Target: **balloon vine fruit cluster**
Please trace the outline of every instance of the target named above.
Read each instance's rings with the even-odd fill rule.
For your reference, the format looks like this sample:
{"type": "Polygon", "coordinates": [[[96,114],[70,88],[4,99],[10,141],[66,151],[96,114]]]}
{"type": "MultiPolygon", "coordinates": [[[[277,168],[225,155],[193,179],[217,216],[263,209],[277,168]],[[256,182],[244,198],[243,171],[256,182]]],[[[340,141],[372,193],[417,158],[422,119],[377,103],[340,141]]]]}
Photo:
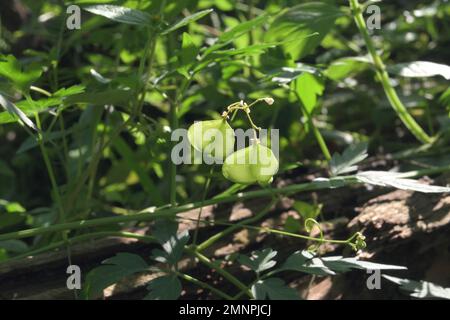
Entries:
{"type": "Polygon", "coordinates": [[[250,108],[259,102],[263,101],[269,105],[273,104],[274,100],[271,98],[261,98],[249,104],[242,101],[231,104],[226,109],[221,115],[222,119],[196,122],[188,128],[188,140],[195,150],[200,151],[206,156],[223,163],[222,168],[222,172],[225,178],[233,182],[241,184],[250,184],[257,183],[264,185],[272,182],[274,176],[277,172],[279,167],[279,163],[276,157],[270,148],[262,144],[258,136],[261,130],[253,121],[250,114],[250,108]],[[235,141],[235,136],[234,131],[228,122],[230,113],[233,120],[235,113],[240,110],[246,114],[253,131],[253,138],[250,146],[234,151],[235,141]]]}

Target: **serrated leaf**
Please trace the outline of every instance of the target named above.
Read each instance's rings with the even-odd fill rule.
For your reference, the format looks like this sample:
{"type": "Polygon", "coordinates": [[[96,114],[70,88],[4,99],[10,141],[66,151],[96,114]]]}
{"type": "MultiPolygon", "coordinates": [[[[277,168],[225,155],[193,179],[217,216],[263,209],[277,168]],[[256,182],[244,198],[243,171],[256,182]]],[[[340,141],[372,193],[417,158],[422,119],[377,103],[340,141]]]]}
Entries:
{"type": "Polygon", "coordinates": [[[175,275],[169,275],[165,276],[159,277],[150,281],[147,288],[150,292],[145,296],[144,300],[177,300],[181,293],[182,287],[180,282],[175,275]]]}
{"type": "Polygon", "coordinates": [[[14,104],[8,100],[2,95],[0,93],[0,105],[2,105],[9,114],[14,118],[18,119],[25,125],[31,128],[36,131],[38,131],[38,129],[34,123],[27,117],[28,116],[14,104]]]}
{"type": "Polygon", "coordinates": [[[381,186],[388,186],[403,190],[415,191],[419,192],[428,193],[441,193],[450,192],[450,188],[446,187],[437,186],[429,185],[422,183],[416,180],[412,179],[403,178],[404,174],[400,173],[385,171],[364,171],[356,174],[356,178],[361,182],[381,186]]]}
{"type": "Polygon", "coordinates": [[[19,61],[12,55],[6,56],[0,56],[0,75],[10,80],[19,89],[23,92],[28,92],[30,85],[40,77],[42,73],[42,68],[39,66],[32,66],[25,69],[19,61]]]}
{"type": "Polygon", "coordinates": [[[308,112],[311,113],[314,109],[317,103],[317,98],[323,94],[324,87],[324,83],[322,78],[316,76],[310,73],[304,73],[298,77],[295,82],[295,89],[301,101],[308,112]]]}
{"type": "Polygon", "coordinates": [[[189,24],[190,23],[199,19],[212,12],[214,10],[212,9],[205,9],[207,10],[200,11],[186,17],[177,22],[165,30],[160,34],[165,35],[178,29],[189,24]]]}
{"type": "Polygon", "coordinates": [[[165,219],[160,219],[162,220],[158,220],[153,229],[153,234],[157,240],[162,246],[163,250],[157,249],[152,250],[152,259],[163,263],[167,263],[171,265],[174,265],[180,260],[183,253],[184,247],[187,243],[189,239],[189,234],[187,229],[180,233],[177,233],[178,225],[176,222],[165,219]]]}
{"type": "MultiPolygon", "coordinates": [[[[51,97],[35,100],[31,104],[29,101],[25,100],[16,103],[16,105],[25,115],[30,116],[34,115],[36,112],[39,113],[47,111],[51,107],[62,105],[65,101],[67,97],[79,94],[85,91],[83,86],[76,85],[68,88],[63,88],[53,93],[51,97]]],[[[17,122],[17,117],[9,112],[0,112],[0,124],[5,123],[17,122]]]]}
{"type": "Polygon", "coordinates": [[[344,57],[332,62],[324,72],[325,75],[331,79],[337,81],[358,73],[366,69],[372,63],[368,57],[344,57]]]}
{"type": "Polygon", "coordinates": [[[176,221],[167,219],[158,219],[155,223],[152,229],[152,235],[156,238],[158,242],[162,245],[168,241],[175,235],[177,234],[178,227],[178,223],[176,221]]]}
{"type": "Polygon", "coordinates": [[[119,281],[125,277],[134,274],[134,273],[146,271],[149,267],[145,261],[138,255],[129,253],[119,253],[115,256],[107,259],[102,262],[103,265],[93,269],[88,273],[84,287],[84,293],[87,298],[94,298],[100,296],[105,288],[119,281]]]}
{"type": "Polygon", "coordinates": [[[352,269],[375,270],[406,270],[407,268],[403,266],[375,263],[367,261],[363,261],[359,260],[355,257],[349,257],[345,258],[341,256],[333,256],[329,257],[323,257],[322,260],[325,265],[329,268],[337,272],[346,272],[352,269]]]}
{"type": "Polygon", "coordinates": [[[254,28],[260,25],[266,21],[269,16],[265,13],[251,20],[241,23],[237,25],[231,29],[225,32],[220,35],[217,42],[204,50],[203,57],[205,57],[230,43],[232,41],[240,37],[248,32],[254,28]]]}
{"type": "Polygon", "coordinates": [[[91,92],[75,94],[68,97],[63,101],[67,104],[84,103],[89,103],[95,105],[106,105],[127,106],[131,99],[132,94],[131,90],[113,89],[108,89],[108,90],[96,92],[91,92]]]}
{"type": "Polygon", "coordinates": [[[278,278],[267,278],[269,279],[259,280],[253,285],[251,289],[253,296],[258,300],[263,300],[267,299],[274,300],[299,300],[298,294],[296,290],[285,285],[284,281],[278,278]]]}
{"type": "Polygon", "coordinates": [[[91,13],[102,16],[114,21],[127,24],[146,26],[151,26],[151,19],[150,15],[145,12],[138,10],[132,9],[125,7],[113,5],[94,5],[92,6],[84,7],[83,9],[91,13]]]}
{"type": "Polygon", "coordinates": [[[267,21],[269,17],[267,13],[262,13],[262,14],[255,18],[244,22],[237,25],[229,30],[226,31],[220,35],[218,41],[222,43],[225,43],[234,40],[238,38],[244,34],[250,31],[254,28],[262,24],[267,21]]]}
{"type": "Polygon", "coordinates": [[[310,218],[314,219],[319,215],[321,211],[321,207],[316,205],[312,205],[306,202],[300,201],[295,201],[292,206],[303,218],[305,220],[310,218]]]}
{"type": "Polygon", "coordinates": [[[260,251],[256,251],[252,252],[251,257],[243,255],[239,255],[238,261],[242,264],[250,268],[257,273],[267,270],[273,267],[276,263],[276,261],[272,259],[277,255],[277,251],[273,251],[270,247],[260,251]]]}
{"type": "Polygon", "coordinates": [[[314,254],[308,251],[298,251],[289,256],[288,258],[282,266],[277,272],[285,270],[297,271],[321,276],[334,275],[337,273],[342,273],[350,271],[352,269],[375,270],[406,270],[407,268],[403,266],[391,265],[370,262],[358,260],[356,257],[349,257],[345,258],[341,256],[318,257],[314,254]]]}
{"type": "Polygon", "coordinates": [[[236,48],[229,49],[225,50],[217,50],[213,53],[208,56],[209,59],[214,59],[219,58],[223,56],[230,56],[246,54],[245,55],[259,54],[265,52],[268,48],[273,48],[281,43],[276,42],[274,43],[262,43],[250,45],[243,48],[236,49],[236,48]]]}
{"type": "Polygon", "coordinates": [[[316,258],[311,252],[305,251],[298,251],[289,256],[279,270],[280,271],[284,270],[297,271],[306,273],[311,274],[324,276],[325,275],[333,275],[336,273],[330,269],[322,262],[320,258],[316,258]]]}
{"type": "Polygon", "coordinates": [[[259,44],[250,45],[243,48],[235,49],[235,48],[223,50],[217,50],[207,53],[205,53],[201,59],[200,63],[195,67],[194,72],[198,72],[203,69],[209,66],[213,62],[225,60],[229,60],[229,56],[230,57],[238,55],[247,56],[255,55],[263,53],[268,49],[276,46],[280,43],[257,43],[259,44]]]}
{"type": "Polygon", "coordinates": [[[409,293],[410,296],[417,298],[433,298],[450,299],[450,288],[445,288],[431,282],[423,281],[417,281],[406,279],[399,278],[387,275],[381,275],[386,279],[400,286],[400,289],[405,292],[409,293]]]}
{"type": "MultiPolygon", "coordinates": [[[[48,132],[43,132],[42,135],[42,141],[45,143],[49,141],[51,141],[59,139],[73,132],[72,128],[69,129],[64,131],[55,131],[47,133],[48,132]]],[[[39,144],[38,140],[34,137],[29,136],[31,137],[26,138],[15,153],[20,154],[38,146],[39,144]]]]}
{"type": "Polygon", "coordinates": [[[198,51],[198,49],[193,40],[191,36],[187,33],[183,33],[182,42],[181,61],[183,65],[185,65],[195,61],[198,51]]]}
{"type": "Polygon", "coordinates": [[[192,39],[192,37],[187,33],[183,33],[182,40],[182,46],[180,55],[179,60],[179,66],[177,70],[180,74],[184,75],[187,78],[189,78],[189,71],[192,65],[196,60],[197,55],[199,50],[192,39]]]}
{"type": "Polygon", "coordinates": [[[427,61],[413,61],[415,62],[403,63],[398,64],[388,67],[388,71],[395,74],[405,77],[430,77],[434,76],[439,75],[443,77],[448,80],[450,79],[450,66],[443,64],[436,63],[427,61]]]}
{"type": "Polygon", "coordinates": [[[357,166],[354,165],[364,160],[368,156],[367,151],[367,142],[362,142],[355,145],[349,146],[342,154],[335,153],[330,161],[330,170],[332,175],[334,176],[350,172],[357,170],[357,166]]]}
{"type": "Polygon", "coordinates": [[[292,82],[305,73],[320,75],[320,70],[312,66],[301,63],[297,63],[296,67],[283,67],[279,70],[272,72],[272,81],[281,84],[286,84],[292,82]]]}
{"type": "Polygon", "coordinates": [[[63,98],[73,95],[77,94],[82,93],[85,91],[85,87],[82,85],[74,85],[67,88],[62,88],[52,94],[52,97],[56,97],[63,98]]]}
{"type": "Polygon", "coordinates": [[[284,230],[287,232],[293,233],[297,233],[301,230],[302,226],[302,225],[299,219],[297,219],[292,216],[288,216],[284,224],[284,230]]]}
{"type": "Polygon", "coordinates": [[[290,53],[293,59],[297,60],[312,52],[320,43],[333,26],[336,18],[344,14],[336,7],[327,3],[319,2],[310,2],[308,3],[300,4],[285,10],[274,20],[266,34],[267,41],[281,40],[286,41],[285,47],[287,52],[290,53]],[[301,38],[317,32],[316,37],[301,38]]]}

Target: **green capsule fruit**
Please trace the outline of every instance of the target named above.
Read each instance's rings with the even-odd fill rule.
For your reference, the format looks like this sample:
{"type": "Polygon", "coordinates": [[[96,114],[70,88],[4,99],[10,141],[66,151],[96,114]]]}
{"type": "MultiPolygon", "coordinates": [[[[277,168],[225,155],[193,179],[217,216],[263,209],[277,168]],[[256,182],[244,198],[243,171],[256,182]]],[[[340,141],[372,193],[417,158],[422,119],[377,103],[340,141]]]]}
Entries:
{"type": "Polygon", "coordinates": [[[253,175],[256,179],[258,183],[263,185],[272,182],[274,176],[277,172],[279,167],[279,163],[277,159],[273,153],[271,149],[258,143],[253,146],[253,151],[256,155],[257,159],[257,164],[250,164],[250,169],[253,175]]]}
{"type": "Polygon", "coordinates": [[[222,161],[226,157],[233,152],[235,141],[234,131],[225,119],[218,120],[213,120],[196,122],[188,128],[188,140],[195,149],[216,160],[222,161]]]}
{"type": "Polygon", "coordinates": [[[231,154],[226,158],[224,163],[222,167],[222,172],[225,178],[233,182],[243,184],[251,184],[257,182],[250,168],[249,159],[250,159],[251,147],[247,147],[239,150],[231,154]]]}
{"type": "Polygon", "coordinates": [[[256,143],[246,148],[238,150],[227,157],[222,167],[222,172],[225,178],[236,183],[245,184],[259,183],[263,185],[271,182],[278,169],[279,165],[278,161],[272,151],[259,143],[256,143]]]}

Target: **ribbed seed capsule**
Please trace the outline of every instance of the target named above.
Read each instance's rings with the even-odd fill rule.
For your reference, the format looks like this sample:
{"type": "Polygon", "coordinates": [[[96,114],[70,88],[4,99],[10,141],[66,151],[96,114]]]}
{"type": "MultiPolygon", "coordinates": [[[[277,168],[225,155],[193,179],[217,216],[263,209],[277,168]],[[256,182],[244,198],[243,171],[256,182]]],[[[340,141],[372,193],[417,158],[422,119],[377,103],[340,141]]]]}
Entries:
{"type": "Polygon", "coordinates": [[[235,140],[234,131],[224,118],[219,120],[213,120],[196,122],[188,128],[188,138],[192,146],[197,150],[216,160],[223,160],[228,155],[233,152],[235,140]]]}
{"type": "Polygon", "coordinates": [[[226,178],[236,183],[245,184],[259,183],[260,184],[266,184],[271,182],[274,174],[275,176],[279,166],[278,161],[272,151],[259,143],[256,143],[246,148],[238,150],[227,157],[222,167],[222,172],[225,177],[226,178]]]}

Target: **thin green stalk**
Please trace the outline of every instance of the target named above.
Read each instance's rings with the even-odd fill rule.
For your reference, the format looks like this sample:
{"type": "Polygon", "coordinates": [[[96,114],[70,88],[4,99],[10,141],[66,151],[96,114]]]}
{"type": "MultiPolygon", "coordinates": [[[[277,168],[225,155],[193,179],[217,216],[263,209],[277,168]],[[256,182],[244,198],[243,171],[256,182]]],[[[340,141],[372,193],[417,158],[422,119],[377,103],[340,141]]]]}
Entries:
{"type": "MultiPolygon", "coordinates": [[[[58,186],[51,162],[44,144],[42,133],[42,129],[39,116],[36,112],[35,116],[37,128],[39,129],[38,134],[38,142],[47,170],[55,197],[59,209],[58,222],[64,223],[66,219],[65,209],[61,198],[61,194],[58,186]]],[[[62,230],[62,237],[66,245],[68,264],[72,266],[72,262],[70,246],[67,242],[68,238],[67,234],[67,230],[62,230]]],[[[31,103],[32,101],[31,96],[27,95],[26,99],[31,103]]],[[[77,293],[75,289],[74,294],[76,300],[77,297],[77,293]]]]}
{"type": "Polygon", "coordinates": [[[142,92],[144,87],[147,85],[147,81],[142,82],[142,78],[144,74],[145,67],[145,63],[148,57],[154,55],[151,53],[151,49],[153,45],[154,40],[154,36],[150,36],[150,30],[147,30],[147,36],[148,38],[145,44],[144,50],[139,62],[139,65],[137,75],[137,81],[135,91],[135,97],[133,105],[134,106],[134,110],[133,114],[136,115],[140,101],[139,97],[142,92]]]}
{"type": "MultiPolygon", "coordinates": [[[[282,235],[285,236],[302,239],[303,240],[312,241],[320,243],[346,244],[350,244],[353,239],[355,239],[355,234],[348,238],[343,240],[329,239],[325,239],[322,234],[319,238],[285,231],[271,228],[261,227],[250,225],[247,219],[244,224],[243,222],[237,224],[222,222],[218,222],[210,223],[219,226],[228,226],[230,227],[223,231],[228,231],[225,233],[220,233],[215,235],[203,243],[202,242],[203,247],[197,246],[197,251],[203,250],[211,245],[219,239],[223,237],[233,231],[237,229],[247,229],[282,235]],[[210,240],[214,237],[214,241],[210,240]]],[[[187,218],[180,218],[180,220],[194,220],[187,218]]],[[[202,222],[209,223],[205,219],[200,221],[202,222]]]]}
{"type": "Polygon", "coordinates": [[[308,111],[303,104],[299,95],[295,90],[291,91],[294,93],[297,99],[303,114],[307,119],[309,125],[312,130],[315,137],[324,156],[327,161],[331,161],[331,155],[328,148],[322,135],[314,123],[310,113],[308,111]]]}
{"type": "MultiPolygon", "coordinates": [[[[24,238],[47,233],[65,230],[74,230],[135,221],[145,221],[154,220],[160,218],[167,218],[174,217],[179,213],[184,212],[205,206],[232,202],[265,197],[275,195],[288,195],[300,192],[320,190],[354,185],[362,183],[354,176],[343,176],[339,177],[335,177],[325,180],[314,181],[307,183],[297,184],[275,189],[264,189],[222,196],[202,201],[182,205],[175,207],[155,209],[150,212],[143,210],[139,213],[125,216],[117,216],[78,221],[22,230],[8,233],[0,234],[0,241],[7,240],[24,238]]],[[[441,167],[431,168],[403,173],[402,177],[407,178],[411,178],[448,171],[450,170],[450,166],[443,166],[441,167]]]]}
{"type": "MultiPolygon", "coordinates": [[[[37,126],[39,130],[38,135],[38,142],[46,167],[50,180],[54,193],[57,204],[59,208],[59,222],[64,223],[66,218],[65,213],[64,207],[62,201],[60,192],[53,169],[52,165],[43,141],[42,130],[40,120],[37,113],[35,116],[37,126]]],[[[32,101],[30,97],[27,97],[27,100],[31,102],[32,101]]]]}
{"type": "Polygon", "coordinates": [[[177,271],[173,271],[176,275],[185,280],[205,289],[209,290],[214,293],[220,297],[225,299],[228,300],[233,300],[233,297],[216,288],[213,287],[208,284],[197,279],[191,276],[177,271]]]}
{"type": "MultiPolygon", "coordinates": [[[[66,241],[62,241],[45,246],[14,257],[10,259],[0,262],[0,264],[17,260],[30,256],[32,256],[48,251],[61,247],[68,243],[72,245],[76,243],[84,242],[84,241],[96,238],[112,237],[131,238],[147,242],[156,242],[156,239],[154,237],[150,236],[127,232],[115,232],[106,231],[102,232],[98,232],[86,234],[78,236],[71,238],[66,241]]],[[[216,294],[220,297],[229,300],[234,299],[229,295],[216,288],[193,277],[175,270],[175,274],[181,278],[194,284],[198,286],[211,291],[216,294]]]]}
{"type": "Polygon", "coordinates": [[[156,36],[150,36],[148,52],[147,51],[145,56],[149,55],[148,56],[148,63],[146,72],[146,76],[143,83],[142,87],[143,88],[139,90],[141,93],[141,97],[138,103],[137,103],[135,115],[139,116],[142,110],[143,105],[145,100],[145,95],[148,88],[148,83],[150,79],[151,69],[152,69],[155,51],[156,46],[157,38],[156,36]]]}
{"type": "Polygon", "coordinates": [[[88,178],[93,175],[95,171],[100,160],[104,150],[110,145],[116,136],[120,134],[123,129],[130,123],[132,118],[130,117],[119,126],[115,127],[109,136],[109,139],[105,142],[98,144],[98,147],[93,146],[93,155],[86,169],[83,173],[79,174],[79,178],[76,182],[75,186],[67,198],[67,204],[68,208],[72,207],[82,188],[85,184],[88,178]]]}
{"type": "MultiPolygon", "coordinates": [[[[66,26],[65,19],[61,19],[61,24],[59,28],[57,41],[56,46],[55,60],[51,62],[53,67],[52,71],[52,77],[53,75],[52,81],[53,91],[57,90],[59,85],[58,72],[59,62],[61,55],[61,50],[63,38],[64,31],[66,26]]],[[[59,4],[64,8],[65,6],[63,1],[58,1],[60,2],[59,4]]]]}
{"type": "Polygon", "coordinates": [[[156,242],[156,240],[153,236],[142,235],[134,233],[127,232],[105,231],[97,232],[85,234],[73,237],[66,240],[56,242],[37,249],[26,252],[26,253],[15,256],[7,260],[1,261],[0,260],[0,264],[13,261],[43,253],[52,250],[62,247],[67,244],[72,245],[76,243],[84,242],[84,241],[97,238],[115,237],[128,238],[132,238],[148,242],[156,242]]]}
{"type": "Polygon", "coordinates": [[[145,221],[174,216],[172,212],[163,211],[165,212],[151,214],[147,213],[129,216],[117,216],[102,218],[87,220],[81,220],[72,222],[56,224],[49,226],[34,228],[8,233],[0,235],[0,240],[15,239],[25,238],[47,233],[52,232],[56,232],[66,230],[76,230],[96,227],[132,221],[145,221]]]}
{"type": "MultiPolygon", "coordinates": [[[[175,91],[175,96],[170,104],[169,117],[170,128],[172,132],[177,129],[179,125],[178,121],[178,106],[193,78],[184,79],[184,80],[179,91],[175,91]]],[[[170,155],[169,157],[169,200],[171,205],[174,206],[176,205],[176,192],[177,184],[176,180],[177,168],[176,164],[172,161],[170,155]]]]}
{"type": "Polygon", "coordinates": [[[62,133],[62,140],[64,155],[64,160],[65,166],[64,164],[65,169],[66,177],[69,177],[69,169],[67,165],[68,162],[69,164],[69,155],[68,144],[66,136],[66,132],[63,115],[62,116],[62,111],[58,113],[58,117],[61,131],[62,133]]]}
{"type": "MultiPolygon", "coordinates": [[[[177,205],[176,204],[176,192],[177,184],[176,179],[177,169],[176,165],[172,160],[170,156],[169,158],[170,165],[169,172],[169,190],[170,204],[173,206],[177,205]]],[[[170,127],[172,132],[178,127],[177,108],[177,104],[173,102],[170,106],[170,115],[169,113],[170,121],[170,127]]]]}
{"type": "Polygon", "coordinates": [[[149,30],[149,39],[146,43],[146,46],[144,50],[144,55],[141,57],[138,70],[138,84],[136,88],[136,93],[133,105],[133,111],[128,119],[121,125],[117,127],[111,132],[109,140],[99,146],[97,151],[89,163],[88,167],[79,178],[74,190],[68,198],[69,205],[71,205],[75,200],[86,181],[95,172],[97,165],[100,160],[103,150],[110,145],[111,141],[118,135],[119,135],[126,126],[131,123],[138,114],[142,106],[143,100],[139,100],[139,93],[143,90],[142,95],[145,96],[145,91],[147,87],[148,80],[151,70],[155,47],[156,39],[156,35],[151,35],[149,30]],[[148,58],[147,76],[144,82],[144,85],[141,85],[141,79],[143,75],[147,58],[148,58]]]}
{"type": "Polygon", "coordinates": [[[41,93],[42,94],[48,97],[51,97],[52,95],[51,93],[42,88],[35,86],[30,86],[30,90],[41,93]]]}
{"type": "MultiPolygon", "coordinates": [[[[204,189],[202,197],[202,202],[203,204],[206,199],[206,198],[209,188],[211,182],[211,178],[214,170],[214,166],[211,166],[211,167],[208,178],[207,179],[205,183],[204,189]]],[[[199,228],[201,217],[202,211],[204,206],[202,205],[199,210],[199,211],[196,222],[196,227],[194,232],[193,241],[193,246],[196,246],[198,236],[199,228]]]]}
{"type": "Polygon", "coordinates": [[[124,216],[117,216],[78,221],[22,230],[3,234],[0,235],[0,241],[4,240],[24,238],[46,233],[64,230],[75,230],[127,222],[138,221],[145,221],[154,220],[160,218],[167,218],[174,217],[179,213],[205,206],[222,203],[226,203],[270,196],[273,194],[283,194],[287,195],[299,192],[320,190],[330,188],[335,180],[340,182],[337,186],[347,186],[360,183],[355,177],[351,176],[346,177],[332,178],[326,181],[315,181],[301,184],[297,184],[271,190],[266,189],[258,190],[219,197],[197,202],[169,208],[157,209],[150,213],[144,210],[136,214],[124,216]]]}
{"type": "Polygon", "coordinates": [[[422,169],[406,172],[402,174],[401,175],[402,178],[411,178],[424,176],[429,175],[433,175],[439,173],[446,172],[450,171],[450,165],[446,165],[448,166],[444,166],[429,168],[422,169]]]}
{"type": "Polygon", "coordinates": [[[261,219],[269,213],[271,208],[275,205],[278,200],[276,197],[276,199],[272,199],[272,201],[256,215],[243,221],[239,223],[232,224],[227,228],[215,234],[196,247],[197,251],[202,251],[209,247],[220,239],[240,228],[244,228],[245,225],[253,223],[261,219]]]}
{"type": "Polygon", "coordinates": [[[212,262],[205,256],[198,252],[194,250],[189,250],[188,248],[188,253],[189,253],[197,258],[201,262],[210,268],[215,270],[226,279],[231,283],[233,284],[241,290],[245,291],[246,294],[252,299],[254,298],[251,292],[245,284],[231,274],[225,270],[216,265],[212,262]]]}
{"type": "Polygon", "coordinates": [[[363,38],[374,64],[376,73],[381,82],[386,95],[392,107],[404,124],[417,139],[423,143],[429,143],[433,141],[408,112],[406,108],[399,98],[395,90],[390,83],[390,79],[385,66],[381,58],[376,51],[374,44],[368,32],[365,21],[362,14],[362,10],[359,4],[358,0],[349,0],[351,11],[357,26],[363,38]]]}

